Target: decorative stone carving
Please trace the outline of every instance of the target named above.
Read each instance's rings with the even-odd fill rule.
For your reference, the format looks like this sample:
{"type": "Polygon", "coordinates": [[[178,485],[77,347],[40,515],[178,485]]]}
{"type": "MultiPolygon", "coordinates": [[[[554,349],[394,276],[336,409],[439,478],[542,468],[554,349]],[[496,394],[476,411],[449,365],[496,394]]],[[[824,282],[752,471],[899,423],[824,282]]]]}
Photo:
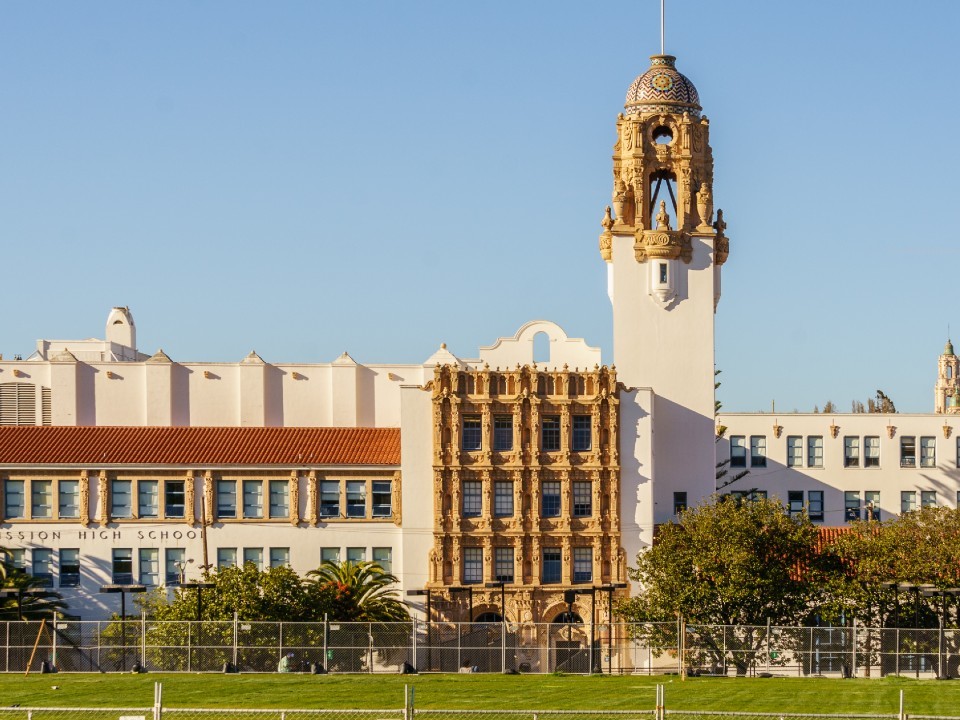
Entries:
{"type": "Polygon", "coordinates": [[[942,427],[943,434],[945,439],[950,439],[952,432],[952,427],[945,423],[942,427]]]}
{"type": "Polygon", "coordinates": [[[829,427],[830,433],[832,438],[837,438],[839,433],[840,427],[833,423],[829,427]]]}
{"type": "Polygon", "coordinates": [[[195,504],[196,500],[195,495],[195,479],[192,472],[187,472],[184,481],[184,500],[185,514],[184,521],[192,526],[197,521],[195,504]]]}
{"type": "Polygon", "coordinates": [[[775,438],[780,439],[783,429],[782,425],[777,424],[776,419],[773,428],[773,433],[775,438]]]}
{"type": "Polygon", "coordinates": [[[203,481],[203,495],[204,499],[203,516],[203,522],[208,526],[212,524],[214,520],[214,485],[212,473],[208,471],[204,474],[203,481]]]}
{"type": "Polygon", "coordinates": [[[312,526],[317,526],[318,522],[318,480],[315,471],[310,471],[307,477],[307,493],[305,521],[312,526]]]}
{"type": "MultiPolygon", "coordinates": [[[[886,429],[887,433],[889,439],[893,439],[896,433],[896,426],[891,425],[887,425],[886,429]]],[[[833,436],[836,437],[836,435],[833,436]]]]}
{"type": "Polygon", "coordinates": [[[713,200],[711,191],[707,183],[702,182],[696,196],[697,200],[697,208],[700,220],[699,229],[704,230],[709,230],[713,225],[713,200]]]}
{"type": "Polygon", "coordinates": [[[402,526],[402,494],[401,475],[400,471],[396,471],[393,476],[393,480],[391,485],[392,497],[392,520],[397,527],[402,526]]]}
{"type": "Polygon", "coordinates": [[[89,472],[85,470],[80,473],[79,488],[79,518],[81,526],[85,528],[89,526],[90,522],[90,509],[89,502],[90,498],[89,477],[89,472]]]}
{"type": "Polygon", "coordinates": [[[105,471],[101,471],[98,477],[98,508],[97,519],[100,525],[105,526],[109,523],[110,495],[108,475],[105,471]]]}
{"type": "Polygon", "coordinates": [[[288,487],[289,489],[289,510],[290,524],[295,527],[299,525],[300,521],[299,502],[300,493],[299,482],[299,475],[297,471],[291,471],[288,487]]]}
{"type": "Polygon", "coordinates": [[[725,235],[725,229],[727,225],[723,218],[723,210],[717,210],[717,220],[713,226],[716,230],[716,234],[714,242],[715,252],[715,263],[722,266],[728,258],[730,249],[729,240],[725,235]]]}

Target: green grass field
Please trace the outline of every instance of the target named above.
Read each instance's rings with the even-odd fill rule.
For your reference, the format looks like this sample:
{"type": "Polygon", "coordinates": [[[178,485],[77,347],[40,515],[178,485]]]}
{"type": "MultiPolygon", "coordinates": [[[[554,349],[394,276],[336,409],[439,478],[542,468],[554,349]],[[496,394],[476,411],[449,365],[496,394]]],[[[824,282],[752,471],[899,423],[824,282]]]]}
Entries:
{"type": "Polygon", "coordinates": [[[153,682],[162,681],[165,707],[222,708],[312,708],[387,709],[403,707],[404,684],[415,689],[416,707],[427,709],[651,709],[654,704],[656,683],[664,683],[667,709],[732,710],[746,712],[897,713],[900,689],[905,691],[906,710],[911,714],[960,715],[960,681],[946,682],[894,678],[850,680],[807,678],[693,678],[683,681],[676,677],[447,675],[403,676],[387,675],[197,675],[177,674],[111,675],[63,674],[59,675],[0,675],[0,706],[49,707],[147,707],[153,704],[153,682]]]}

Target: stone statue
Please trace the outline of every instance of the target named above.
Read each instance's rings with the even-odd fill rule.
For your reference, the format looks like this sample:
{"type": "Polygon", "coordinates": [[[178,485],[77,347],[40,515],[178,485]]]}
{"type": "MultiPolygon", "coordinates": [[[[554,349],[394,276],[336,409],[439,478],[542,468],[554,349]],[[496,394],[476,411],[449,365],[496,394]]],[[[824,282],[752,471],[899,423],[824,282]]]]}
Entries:
{"type": "Polygon", "coordinates": [[[666,209],[665,201],[660,201],[659,210],[656,216],[656,230],[670,230],[670,219],[666,209]]]}
{"type": "Polygon", "coordinates": [[[717,237],[724,237],[724,231],[727,225],[723,218],[723,213],[722,209],[717,211],[717,220],[713,224],[714,229],[715,227],[717,237]]]}

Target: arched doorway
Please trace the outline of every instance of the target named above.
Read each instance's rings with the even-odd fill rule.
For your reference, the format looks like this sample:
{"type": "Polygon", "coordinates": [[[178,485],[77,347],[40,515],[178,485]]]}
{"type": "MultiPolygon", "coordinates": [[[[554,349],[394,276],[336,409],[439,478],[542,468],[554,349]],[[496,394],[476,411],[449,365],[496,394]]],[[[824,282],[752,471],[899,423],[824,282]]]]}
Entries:
{"type": "Polygon", "coordinates": [[[583,619],[579,614],[566,610],[557,614],[550,623],[550,636],[551,656],[550,661],[551,671],[557,672],[586,673],[590,670],[589,648],[584,631],[583,619]]]}

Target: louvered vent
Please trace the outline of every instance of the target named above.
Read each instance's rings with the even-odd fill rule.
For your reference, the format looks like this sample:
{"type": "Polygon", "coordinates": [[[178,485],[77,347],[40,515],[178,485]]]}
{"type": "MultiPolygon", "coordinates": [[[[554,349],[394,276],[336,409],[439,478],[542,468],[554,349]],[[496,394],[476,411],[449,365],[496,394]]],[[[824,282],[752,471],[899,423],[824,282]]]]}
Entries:
{"type": "Polygon", "coordinates": [[[36,386],[28,383],[1,383],[0,388],[0,425],[36,425],[36,386]]]}
{"type": "Polygon", "coordinates": [[[42,405],[41,409],[42,415],[42,424],[48,426],[52,424],[52,410],[51,389],[47,387],[41,387],[41,399],[42,405]]]}

